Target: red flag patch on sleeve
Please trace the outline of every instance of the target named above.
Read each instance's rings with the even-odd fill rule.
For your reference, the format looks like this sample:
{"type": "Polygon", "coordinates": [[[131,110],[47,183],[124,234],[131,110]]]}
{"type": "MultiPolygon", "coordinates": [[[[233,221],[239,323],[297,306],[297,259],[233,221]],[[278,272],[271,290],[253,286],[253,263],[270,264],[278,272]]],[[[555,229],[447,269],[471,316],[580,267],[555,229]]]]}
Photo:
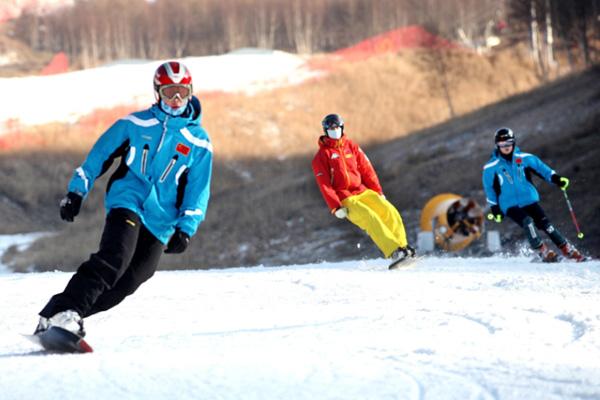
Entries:
{"type": "Polygon", "coordinates": [[[182,143],[178,143],[176,147],[176,151],[186,156],[188,155],[190,151],[190,147],[182,143]]]}

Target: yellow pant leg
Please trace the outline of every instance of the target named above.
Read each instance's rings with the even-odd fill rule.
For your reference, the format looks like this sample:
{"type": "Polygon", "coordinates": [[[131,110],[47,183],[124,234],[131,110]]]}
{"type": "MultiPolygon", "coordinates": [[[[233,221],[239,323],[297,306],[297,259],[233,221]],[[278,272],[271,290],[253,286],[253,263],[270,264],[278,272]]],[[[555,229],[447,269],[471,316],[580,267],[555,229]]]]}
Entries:
{"type": "Polygon", "coordinates": [[[405,228],[400,214],[393,204],[375,192],[367,189],[368,194],[363,198],[363,202],[369,206],[374,211],[378,214],[383,224],[392,232],[398,247],[406,247],[407,243],[405,228]]]}
{"type": "Polygon", "coordinates": [[[389,257],[398,247],[405,247],[407,243],[403,224],[400,215],[393,205],[373,191],[368,190],[360,194],[345,199],[341,202],[349,211],[348,218],[351,222],[367,232],[367,233],[382,252],[385,257],[389,257]]]}

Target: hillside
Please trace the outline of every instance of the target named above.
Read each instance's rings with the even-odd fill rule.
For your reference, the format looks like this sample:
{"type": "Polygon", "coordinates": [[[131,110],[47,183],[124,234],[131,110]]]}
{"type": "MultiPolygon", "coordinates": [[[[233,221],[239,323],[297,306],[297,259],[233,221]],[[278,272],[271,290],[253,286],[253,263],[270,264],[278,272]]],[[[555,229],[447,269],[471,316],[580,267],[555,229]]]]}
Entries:
{"type": "MultiPolygon", "coordinates": [[[[253,96],[217,96],[204,99],[205,121],[217,151],[211,203],[207,218],[186,254],[162,258],[162,268],[221,267],[263,264],[267,265],[378,256],[369,238],[352,226],[330,216],[316,187],[309,167],[320,129],[318,124],[323,115],[334,110],[346,117],[347,133],[364,146],[378,171],[387,195],[402,211],[411,241],[415,240],[420,209],[430,196],[449,190],[484,202],[479,174],[491,151],[492,133],[497,126],[507,125],[516,130],[521,147],[536,154],[573,181],[569,192],[586,237],[580,246],[598,257],[600,228],[591,223],[599,218],[598,160],[600,108],[600,84],[598,69],[572,76],[530,92],[524,92],[538,83],[534,74],[523,65],[498,58],[484,59],[483,63],[470,53],[446,52],[452,72],[448,74],[455,112],[462,116],[447,122],[449,110],[434,72],[422,66],[429,54],[420,52],[378,58],[344,66],[338,73],[292,88],[285,88],[253,96]],[[515,93],[522,93],[497,103],[493,102],[515,93]]],[[[3,259],[17,268],[73,269],[97,247],[103,218],[101,207],[105,177],[94,191],[74,225],[59,221],[57,206],[72,171],[84,156],[78,152],[64,150],[64,145],[51,152],[9,153],[1,157],[0,210],[5,217],[4,232],[56,231],[56,236],[38,240],[29,251],[21,253],[13,249],[3,259]]],[[[574,238],[572,224],[559,191],[542,183],[543,203],[554,222],[570,237],[574,238]]],[[[522,238],[509,222],[499,226],[506,244],[519,244],[522,238]]],[[[72,128],[65,136],[74,138],[78,131],[72,128]]],[[[54,137],[62,137],[58,127],[54,137]]]]}

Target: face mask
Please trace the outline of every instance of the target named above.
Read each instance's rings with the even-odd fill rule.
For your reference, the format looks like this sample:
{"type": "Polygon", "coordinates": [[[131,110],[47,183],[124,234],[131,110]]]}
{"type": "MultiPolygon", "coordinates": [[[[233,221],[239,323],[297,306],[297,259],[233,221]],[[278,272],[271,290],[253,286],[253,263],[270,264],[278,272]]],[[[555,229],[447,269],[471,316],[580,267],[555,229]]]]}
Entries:
{"type": "Polygon", "coordinates": [[[171,115],[174,116],[178,116],[182,114],[184,114],[183,113],[187,107],[187,102],[183,105],[180,107],[176,109],[174,109],[169,106],[163,101],[161,99],[161,107],[166,113],[171,115]]]}
{"type": "Polygon", "coordinates": [[[342,128],[340,127],[333,129],[328,129],[327,132],[328,137],[329,137],[332,139],[340,139],[342,136],[342,128]]]}

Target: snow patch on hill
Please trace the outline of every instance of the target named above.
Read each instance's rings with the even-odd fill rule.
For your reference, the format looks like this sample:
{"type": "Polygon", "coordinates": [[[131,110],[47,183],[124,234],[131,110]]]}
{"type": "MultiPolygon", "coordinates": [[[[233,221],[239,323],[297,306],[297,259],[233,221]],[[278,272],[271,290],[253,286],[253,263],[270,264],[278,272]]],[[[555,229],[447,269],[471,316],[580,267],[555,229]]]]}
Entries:
{"type": "MultiPolygon", "coordinates": [[[[9,99],[0,109],[0,134],[17,125],[35,125],[53,122],[73,122],[97,109],[126,105],[146,107],[154,102],[152,81],[154,72],[162,61],[130,60],[114,63],[101,67],[49,76],[33,76],[13,78],[0,78],[0,92],[10,94],[9,99]]],[[[192,57],[180,59],[192,72],[195,93],[220,92],[239,92],[251,95],[258,92],[283,86],[297,84],[320,73],[307,67],[305,58],[280,51],[253,49],[243,49],[218,56],[192,57]]]]}

